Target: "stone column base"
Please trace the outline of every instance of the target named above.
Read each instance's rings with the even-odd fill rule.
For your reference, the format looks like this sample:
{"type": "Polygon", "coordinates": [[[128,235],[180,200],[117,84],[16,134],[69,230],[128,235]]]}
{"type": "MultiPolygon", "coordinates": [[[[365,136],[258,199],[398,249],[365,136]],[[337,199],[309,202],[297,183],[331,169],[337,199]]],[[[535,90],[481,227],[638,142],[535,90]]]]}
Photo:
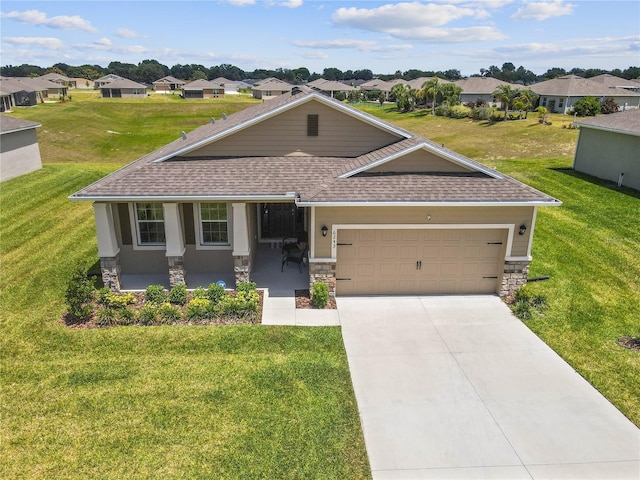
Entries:
{"type": "Polygon", "coordinates": [[[502,284],[500,290],[500,298],[507,299],[513,296],[518,289],[527,283],[528,272],[530,263],[529,261],[505,261],[504,268],[504,272],[502,280],[502,284]]]}
{"type": "Polygon", "coordinates": [[[247,255],[239,255],[233,257],[234,261],[234,272],[236,284],[243,282],[250,282],[250,257],[247,255]]]}
{"type": "Polygon", "coordinates": [[[336,266],[335,262],[309,262],[309,287],[312,292],[313,286],[316,282],[322,282],[327,284],[330,296],[335,298],[336,282],[336,266]]]}
{"type": "Polygon", "coordinates": [[[104,286],[108,288],[113,292],[119,292],[121,288],[121,269],[118,254],[114,257],[100,257],[101,270],[102,278],[104,286]]]}
{"type": "Polygon", "coordinates": [[[180,284],[186,284],[186,271],[184,265],[184,256],[168,256],[169,274],[169,281],[170,287],[180,284]]]}

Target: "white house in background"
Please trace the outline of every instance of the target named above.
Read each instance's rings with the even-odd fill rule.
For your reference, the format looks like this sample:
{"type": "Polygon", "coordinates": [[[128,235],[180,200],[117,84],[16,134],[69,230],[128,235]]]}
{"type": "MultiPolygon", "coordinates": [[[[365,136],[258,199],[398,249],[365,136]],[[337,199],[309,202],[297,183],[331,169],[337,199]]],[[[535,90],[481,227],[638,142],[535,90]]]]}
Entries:
{"type": "Polygon", "coordinates": [[[235,95],[239,94],[239,83],[225,78],[226,77],[219,77],[212,80],[212,82],[222,85],[224,88],[224,95],[235,95]]]}
{"type": "Polygon", "coordinates": [[[108,74],[94,81],[95,88],[99,88],[111,82],[118,80],[124,80],[124,78],[115,74],[108,74]]]}
{"type": "Polygon", "coordinates": [[[291,91],[293,87],[293,85],[272,77],[254,83],[252,91],[254,98],[263,99],[270,99],[287,93],[291,91]]]}
{"type": "Polygon", "coordinates": [[[41,124],[34,122],[4,115],[0,115],[0,181],[5,181],[34,171],[42,168],[42,166],[36,130],[41,124]]]}
{"type": "Polygon", "coordinates": [[[580,129],[573,167],[577,171],[583,172],[625,186],[640,190],[640,109],[636,109],[582,120],[576,123],[580,129]]]}

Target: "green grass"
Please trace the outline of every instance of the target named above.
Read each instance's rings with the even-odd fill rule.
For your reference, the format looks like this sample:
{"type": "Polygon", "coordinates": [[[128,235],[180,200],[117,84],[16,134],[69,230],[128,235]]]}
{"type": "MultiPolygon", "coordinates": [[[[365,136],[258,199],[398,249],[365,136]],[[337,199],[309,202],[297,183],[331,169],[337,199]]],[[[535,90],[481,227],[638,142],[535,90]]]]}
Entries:
{"type": "MultiPolygon", "coordinates": [[[[370,475],[340,332],[334,328],[311,329],[256,326],[202,327],[129,327],[76,331],[60,324],[65,284],[76,264],[91,265],[97,260],[92,208],[89,204],[67,201],[67,196],[115,169],[209,120],[252,103],[251,99],[207,100],[193,103],[170,97],[110,101],[73,93],[73,102],[17,110],[13,115],[43,123],[38,132],[45,168],[0,185],[0,328],[2,429],[0,439],[0,468],[6,478],[366,478],[370,475]]],[[[532,120],[489,124],[412,114],[399,115],[388,108],[372,107],[370,112],[486,163],[564,201],[561,208],[540,208],[536,227],[531,275],[550,275],[550,281],[529,284],[527,290],[545,295],[550,306],[526,324],[634,422],[640,426],[640,354],[616,346],[615,339],[623,335],[640,335],[640,230],[640,200],[638,192],[616,188],[569,170],[577,131],[559,128],[571,118],[558,116],[548,128],[532,120]]]]}
{"type": "Polygon", "coordinates": [[[67,196],[113,170],[113,163],[47,164],[40,171],[3,183],[0,192],[0,246],[3,266],[0,271],[1,389],[2,429],[0,433],[0,468],[3,478],[57,479],[116,478],[371,478],[345,354],[339,329],[253,326],[204,327],[129,327],[87,330],[66,328],[61,322],[65,284],[76,264],[90,265],[97,259],[91,204],[70,202],[67,196]]]}

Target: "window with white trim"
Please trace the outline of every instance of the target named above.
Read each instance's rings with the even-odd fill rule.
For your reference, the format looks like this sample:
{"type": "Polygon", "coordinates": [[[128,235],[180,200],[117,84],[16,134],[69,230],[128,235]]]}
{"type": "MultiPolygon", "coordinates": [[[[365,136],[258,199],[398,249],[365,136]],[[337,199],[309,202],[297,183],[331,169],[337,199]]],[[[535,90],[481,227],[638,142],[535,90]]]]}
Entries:
{"type": "Polygon", "coordinates": [[[226,203],[199,203],[199,210],[200,234],[200,243],[203,245],[229,245],[229,221],[228,208],[226,203]]]}
{"type": "Polygon", "coordinates": [[[135,203],[135,216],[138,244],[143,246],[147,245],[151,246],[156,245],[165,245],[166,243],[163,207],[162,203],[135,203]]]}

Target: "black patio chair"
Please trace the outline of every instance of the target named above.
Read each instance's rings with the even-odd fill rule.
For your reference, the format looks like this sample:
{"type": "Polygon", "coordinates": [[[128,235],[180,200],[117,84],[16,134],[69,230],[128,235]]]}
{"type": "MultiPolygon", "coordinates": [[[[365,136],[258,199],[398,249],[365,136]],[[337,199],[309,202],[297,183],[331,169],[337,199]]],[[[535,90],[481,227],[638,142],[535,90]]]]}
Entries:
{"type": "Polygon", "coordinates": [[[283,272],[284,266],[285,264],[289,265],[289,262],[297,263],[299,266],[299,270],[302,274],[302,264],[306,263],[306,258],[308,249],[305,242],[303,249],[302,250],[296,246],[288,249],[283,255],[282,259],[281,272],[283,272]]]}

